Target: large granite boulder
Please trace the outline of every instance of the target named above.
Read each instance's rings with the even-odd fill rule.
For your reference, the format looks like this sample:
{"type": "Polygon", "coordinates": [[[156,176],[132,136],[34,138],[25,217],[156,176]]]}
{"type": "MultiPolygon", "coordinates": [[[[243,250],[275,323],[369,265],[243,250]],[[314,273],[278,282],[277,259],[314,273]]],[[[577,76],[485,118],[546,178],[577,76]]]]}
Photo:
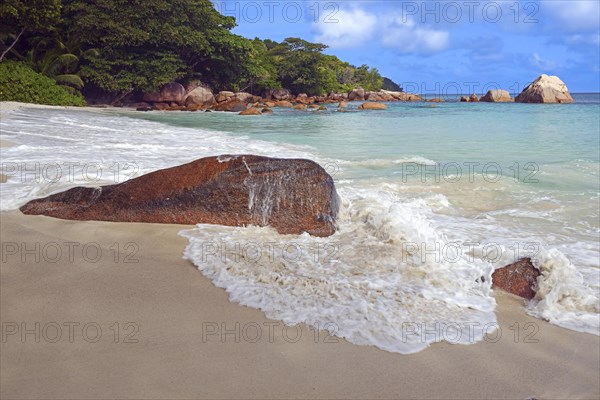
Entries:
{"type": "Polygon", "coordinates": [[[492,282],[493,286],[526,299],[531,299],[535,297],[535,286],[537,281],[537,277],[542,273],[533,265],[530,258],[524,258],[514,263],[498,269],[492,275],[492,282]]]}
{"type": "Polygon", "coordinates": [[[215,105],[216,101],[212,91],[208,88],[204,87],[198,87],[189,92],[185,100],[185,104],[187,107],[194,106],[210,106],[215,105]]]}
{"type": "Polygon", "coordinates": [[[516,97],[515,102],[524,103],[572,103],[573,99],[568,90],[567,86],[561,79],[556,76],[550,76],[543,74],[531,83],[516,97]]]}
{"type": "Polygon", "coordinates": [[[488,92],[478,101],[483,102],[511,102],[514,100],[506,90],[488,90],[488,92]]]}
{"type": "Polygon", "coordinates": [[[358,88],[353,90],[348,93],[348,99],[349,101],[353,101],[358,100],[356,101],[361,101],[365,100],[365,90],[361,88],[358,88]]]}
{"type": "Polygon", "coordinates": [[[185,98],[186,92],[185,88],[180,84],[176,82],[172,82],[165,85],[161,88],[160,92],[150,93],[144,93],[143,98],[144,102],[159,103],[167,103],[174,102],[179,104],[183,104],[185,98]]]}
{"type": "Polygon", "coordinates": [[[335,221],[339,208],[339,200],[332,177],[321,167],[313,161],[300,159],[280,159],[249,155],[227,155],[205,158],[183,165],[154,172],[119,184],[95,188],[78,187],[42,199],[34,200],[21,207],[23,214],[44,215],[63,219],[182,224],[191,225],[201,223],[235,226],[255,225],[272,227],[282,234],[300,234],[304,232],[321,237],[332,235],[336,231],[335,221]]]}

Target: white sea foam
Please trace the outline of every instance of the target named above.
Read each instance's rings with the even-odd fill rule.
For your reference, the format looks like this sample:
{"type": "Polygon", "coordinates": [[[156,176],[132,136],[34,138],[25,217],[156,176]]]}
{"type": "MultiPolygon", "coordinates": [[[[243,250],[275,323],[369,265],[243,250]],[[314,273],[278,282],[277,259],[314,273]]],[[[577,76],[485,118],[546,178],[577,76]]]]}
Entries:
{"type": "Polygon", "coordinates": [[[447,254],[446,259],[439,254],[430,254],[419,244],[444,244],[445,240],[431,226],[425,213],[428,209],[424,201],[402,202],[393,193],[352,190],[339,193],[345,200],[341,215],[339,232],[328,238],[316,238],[308,236],[279,235],[269,228],[226,228],[204,225],[181,233],[190,240],[184,255],[218,286],[226,289],[232,301],[263,310],[269,318],[282,320],[288,324],[305,323],[319,327],[328,326],[334,334],[357,344],[373,345],[392,352],[414,353],[438,341],[467,344],[481,340],[485,332],[493,332],[496,326],[494,298],[490,296],[492,265],[482,261],[468,261],[463,257],[447,254]]]}

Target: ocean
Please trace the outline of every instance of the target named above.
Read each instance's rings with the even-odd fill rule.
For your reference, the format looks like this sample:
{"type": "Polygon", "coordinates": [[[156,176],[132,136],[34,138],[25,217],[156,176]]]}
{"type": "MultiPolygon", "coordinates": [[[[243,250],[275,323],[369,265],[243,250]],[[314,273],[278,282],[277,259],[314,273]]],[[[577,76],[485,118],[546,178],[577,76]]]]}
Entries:
{"type": "Polygon", "coordinates": [[[535,300],[524,303],[527,313],[565,328],[599,335],[600,326],[600,94],[573,94],[576,103],[559,105],[467,103],[389,103],[386,111],[358,111],[356,101],[342,114],[331,104],[326,112],[275,109],[274,116],[246,117],[223,113],[99,111],[25,108],[9,112],[1,119],[1,138],[14,146],[1,149],[2,171],[9,179],[0,186],[1,210],[13,210],[33,199],[80,185],[92,186],[119,183],[148,172],[219,154],[253,154],[289,158],[309,158],[321,164],[333,177],[342,202],[338,233],[328,238],[276,234],[271,228],[199,225],[181,232],[190,242],[184,254],[208,278],[228,292],[232,301],[262,310],[269,317],[290,324],[305,323],[359,344],[372,345],[391,352],[414,353],[438,341],[465,344],[476,343],[497,327],[491,277],[493,270],[528,256],[543,273],[535,300]]]}

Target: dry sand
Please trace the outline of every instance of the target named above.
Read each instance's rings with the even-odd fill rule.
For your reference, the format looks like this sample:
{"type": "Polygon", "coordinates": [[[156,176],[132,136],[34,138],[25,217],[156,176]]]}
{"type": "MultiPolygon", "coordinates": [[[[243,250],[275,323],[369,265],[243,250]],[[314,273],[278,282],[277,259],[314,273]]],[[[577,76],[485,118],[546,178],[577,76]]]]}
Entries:
{"type": "Polygon", "coordinates": [[[2,250],[0,274],[0,311],[3,335],[0,354],[0,398],[23,398],[172,398],[462,398],[598,398],[600,394],[599,361],[600,338],[560,328],[525,315],[521,300],[496,291],[502,337],[468,346],[439,344],[413,355],[391,354],[370,346],[357,346],[322,334],[315,339],[314,331],[302,326],[301,339],[293,343],[298,331],[293,328],[285,330],[280,322],[267,320],[261,311],[230,303],[225,291],[217,288],[181,256],[187,241],[177,235],[183,226],[64,221],[38,216],[25,216],[16,211],[0,214],[2,250]],[[207,335],[222,324],[233,333],[207,335]],[[519,323],[520,338],[515,338],[514,324],[519,323]],[[271,341],[268,323],[273,323],[271,341]],[[257,324],[263,332],[257,339],[257,324]],[[524,335],[539,330],[527,340],[524,335]],[[23,327],[32,331],[22,336],[23,327]],[[73,248],[72,260],[68,249],[73,248]]]}

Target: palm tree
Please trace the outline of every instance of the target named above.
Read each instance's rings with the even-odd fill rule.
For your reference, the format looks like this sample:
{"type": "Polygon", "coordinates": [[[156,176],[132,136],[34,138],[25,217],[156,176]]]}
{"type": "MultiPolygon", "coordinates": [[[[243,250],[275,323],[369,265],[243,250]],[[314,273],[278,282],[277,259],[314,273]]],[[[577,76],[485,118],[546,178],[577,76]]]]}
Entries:
{"type": "Polygon", "coordinates": [[[58,35],[52,38],[44,37],[37,37],[32,40],[32,48],[28,55],[28,61],[38,72],[54,79],[62,87],[71,92],[80,89],[84,86],[84,82],[78,74],[80,61],[82,57],[89,56],[96,56],[100,53],[95,49],[91,49],[83,50],[81,43],[78,39],[74,38],[65,41],[58,35]]]}

